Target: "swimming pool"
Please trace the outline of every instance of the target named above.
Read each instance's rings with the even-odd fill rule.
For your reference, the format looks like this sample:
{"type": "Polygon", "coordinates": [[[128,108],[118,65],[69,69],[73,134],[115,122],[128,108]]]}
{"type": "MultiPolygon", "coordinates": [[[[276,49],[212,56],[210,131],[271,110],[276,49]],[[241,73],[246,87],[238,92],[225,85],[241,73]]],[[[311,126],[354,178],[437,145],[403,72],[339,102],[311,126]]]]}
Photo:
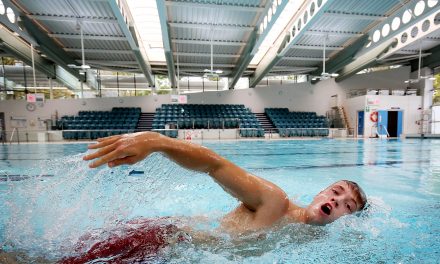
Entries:
{"type": "MultiPolygon", "coordinates": [[[[304,205],[308,204],[321,189],[340,179],[354,180],[364,188],[371,202],[368,214],[362,217],[346,216],[325,227],[316,227],[294,224],[268,234],[265,239],[251,239],[244,243],[237,243],[226,237],[215,245],[195,245],[191,243],[182,243],[167,249],[163,255],[167,263],[303,263],[307,262],[330,263],[437,263],[440,258],[440,220],[440,140],[317,140],[214,142],[203,143],[244,168],[279,185],[291,198],[304,205]]],[[[137,217],[180,216],[207,216],[209,220],[202,228],[213,229],[218,225],[218,219],[237,205],[237,201],[228,195],[206,175],[188,171],[175,165],[157,153],[135,166],[110,169],[89,170],[81,158],[87,146],[83,144],[0,145],[0,247],[7,251],[22,251],[31,256],[41,256],[48,259],[56,259],[67,254],[81,235],[92,230],[106,230],[125,220],[137,217]]]]}

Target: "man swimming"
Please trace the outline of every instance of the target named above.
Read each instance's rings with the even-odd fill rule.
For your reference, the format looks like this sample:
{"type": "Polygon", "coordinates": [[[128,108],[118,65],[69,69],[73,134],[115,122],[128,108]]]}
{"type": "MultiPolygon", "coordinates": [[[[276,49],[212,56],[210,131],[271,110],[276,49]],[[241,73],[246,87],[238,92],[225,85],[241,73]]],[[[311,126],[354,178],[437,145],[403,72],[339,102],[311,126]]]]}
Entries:
{"type": "Polygon", "coordinates": [[[94,160],[88,167],[95,168],[105,164],[111,167],[127,164],[133,164],[145,158],[153,152],[160,152],[181,166],[193,170],[206,173],[210,176],[227,192],[242,202],[238,207],[223,218],[222,224],[226,230],[242,232],[257,230],[268,227],[282,220],[290,222],[318,225],[324,225],[332,222],[342,216],[362,210],[366,203],[366,197],[363,191],[356,183],[345,180],[334,183],[319,193],[310,205],[304,208],[297,205],[291,201],[283,190],[271,182],[251,174],[207,148],[202,146],[170,138],[154,132],[142,132],[132,134],[118,135],[99,139],[97,144],[90,145],[88,149],[97,149],[95,153],[84,156],[83,160],[94,160]]]}
{"type": "MultiPolygon", "coordinates": [[[[266,180],[251,174],[207,148],[202,146],[170,138],[154,132],[141,132],[131,134],[119,135],[98,139],[98,143],[89,145],[88,149],[96,149],[94,153],[84,156],[84,160],[94,160],[88,167],[95,168],[106,164],[110,167],[126,164],[130,165],[142,160],[154,152],[159,152],[183,167],[208,174],[227,192],[236,198],[241,202],[237,208],[222,218],[221,225],[221,230],[234,235],[260,231],[273,226],[280,226],[292,223],[301,223],[315,225],[323,225],[333,222],[341,216],[361,211],[366,206],[366,196],[360,187],[352,181],[342,180],[331,185],[316,195],[311,204],[304,208],[289,200],[287,195],[281,188],[266,180]]],[[[128,237],[112,236],[107,242],[97,243],[84,255],[75,258],[65,259],[64,263],[81,263],[81,261],[90,260],[107,256],[114,251],[121,251],[130,254],[137,252],[139,245],[150,247],[147,253],[154,254],[159,248],[169,244],[167,238],[169,234],[176,234],[179,230],[173,225],[168,223],[160,227],[159,223],[150,224],[153,220],[140,220],[141,229],[129,227],[128,237]]],[[[184,242],[185,236],[180,233],[175,240],[184,242]]]]}

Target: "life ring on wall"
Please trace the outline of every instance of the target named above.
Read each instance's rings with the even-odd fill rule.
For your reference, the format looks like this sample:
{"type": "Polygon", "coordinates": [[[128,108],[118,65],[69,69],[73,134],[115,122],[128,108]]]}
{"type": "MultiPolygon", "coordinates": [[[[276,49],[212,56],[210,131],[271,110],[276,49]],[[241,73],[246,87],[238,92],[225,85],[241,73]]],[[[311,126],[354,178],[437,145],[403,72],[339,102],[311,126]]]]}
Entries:
{"type": "Polygon", "coordinates": [[[370,115],[370,120],[373,122],[377,122],[378,120],[378,113],[377,111],[373,111],[370,115]]]}

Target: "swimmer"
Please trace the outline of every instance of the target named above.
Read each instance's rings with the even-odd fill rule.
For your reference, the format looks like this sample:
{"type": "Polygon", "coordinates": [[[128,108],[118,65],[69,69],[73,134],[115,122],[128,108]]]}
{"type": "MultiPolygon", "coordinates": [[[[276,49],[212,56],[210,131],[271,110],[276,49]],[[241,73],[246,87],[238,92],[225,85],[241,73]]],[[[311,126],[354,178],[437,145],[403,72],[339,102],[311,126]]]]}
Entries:
{"type": "MultiPolygon", "coordinates": [[[[306,207],[301,207],[288,199],[287,194],[278,186],[244,170],[206,147],[167,137],[154,132],[141,132],[131,134],[119,135],[98,139],[98,143],[89,145],[89,149],[98,150],[82,158],[87,161],[94,160],[89,164],[89,168],[96,168],[106,164],[110,167],[134,164],[155,152],[160,152],[181,166],[191,170],[207,173],[211,177],[228,193],[239,200],[240,205],[221,219],[221,230],[233,235],[257,232],[275,226],[281,226],[291,223],[301,223],[313,225],[326,225],[345,215],[352,214],[363,210],[366,204],[366,196],[360,187],[354,181],[342,180],[332,184],[315,196],[311,204],[306,207]]],[[[150,232],[153,227],[148,227],[146,233],[150,232]]],[[[174,226],[168,226],[167,229],[174,229],[174,226]]],[[[161,245],[167,245],[164,241],[161,245]]]]}
{"type": "Polygon", "coordinates": [[[84,160],[94,160],[88,167],[93,168],[106,164],[110,167],[126,164],[130,165],[142,160],[154,152],[160,152],[178,164],[188,169],[206,173],[214,179],[223,189],[241,202],[239,206],[224,217],[222,223],[226,230],[242,232],[251,231],[267,228],[280,221],[318,225],[323,225],[333,222],[341,216],[361,211],[365,207],[366,197],[363,191],[356,183],[346,180],[339,181],[331,185],[316,195],[312,203],[304,208],[297,205],[288,199],[287,195],[281,188],[266,180],[251,174],[207,148],[202,146],[170,138],[154,132],[140,132],[131,134],[119,135],[99,139],[97,144],[90,145],[88,149],[97,149],[94,153],[84,156],[84,160]]]}

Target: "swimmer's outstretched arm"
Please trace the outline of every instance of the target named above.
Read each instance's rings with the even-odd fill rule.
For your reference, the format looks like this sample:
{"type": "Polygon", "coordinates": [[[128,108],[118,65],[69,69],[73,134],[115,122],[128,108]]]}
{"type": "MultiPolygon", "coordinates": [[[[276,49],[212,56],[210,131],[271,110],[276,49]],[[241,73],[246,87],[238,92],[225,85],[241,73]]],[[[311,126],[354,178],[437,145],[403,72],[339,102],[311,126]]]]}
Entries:
{"type": "Polygon", "coordinates": [[[98,139],[98,143],[89,145],[89,149],[98,149],[95,153],[84,156],[84,160],[91,160],[96,159],[88,167],[95,168],[100,166],[106,164],[110,167],[118,166],[124,164],[133,164],[145,158],[153,152],[161,152],[175,162],[184,167],[193,170],[208,173],[216,182],[222,186],[224,190],[240,200],[250,210],[255,212],[255,216],[260,223],[266,222],[270,223],[284,215],[289,205],[289,201],[287,196],[279,187],[272,183],[247,172],[231,162],[205,147],[179,140],[169,138],[154,132],[142,132],[130,134],[119,135],[98,139]]]}

